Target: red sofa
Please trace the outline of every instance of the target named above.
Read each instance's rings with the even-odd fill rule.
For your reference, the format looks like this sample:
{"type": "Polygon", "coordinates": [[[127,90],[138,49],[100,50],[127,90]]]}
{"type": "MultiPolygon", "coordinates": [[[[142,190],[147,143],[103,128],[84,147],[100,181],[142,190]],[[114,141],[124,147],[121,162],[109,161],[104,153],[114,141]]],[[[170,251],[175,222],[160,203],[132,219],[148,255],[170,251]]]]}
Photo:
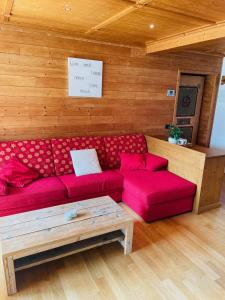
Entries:
{"type": "Polygon", "coordinates": [[[0,216],[4,216],[37,209],[106,195],[110,195],[116,202],[123,201],[147,221],[151,221],[192,210],[193,202],[196,190],[195,185],[165,170],[154,172],[143,170],[121,173],[119,169],[120,165],[120,153],[124,152],[133,153],[147,153],[147,147],[144,135],[120,135],[122,136],[100,137],[78,137],[54,139],[0,142],[0,166],[12,157],[16,157],[27,166],[39,172],[40,178],[32,183],[23,188],[9,188],[9,194],[4,196],[0,196],[0,216]],[[74,173],[70,156],[70,150],[75,149],[87,149],[95,148],[98,154],[99,159],[103,172],[99,174],[88,175],[77,177],[74,173]]]}

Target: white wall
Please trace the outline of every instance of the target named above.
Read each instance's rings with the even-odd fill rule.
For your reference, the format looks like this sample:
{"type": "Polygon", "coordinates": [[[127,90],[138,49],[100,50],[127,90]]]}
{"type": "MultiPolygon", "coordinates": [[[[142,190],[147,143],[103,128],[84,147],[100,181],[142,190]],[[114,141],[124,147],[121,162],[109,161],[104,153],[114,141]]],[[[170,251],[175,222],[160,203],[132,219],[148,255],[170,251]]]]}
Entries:
{"type": "MultiPolygon", "coordinates": [[[[225,85],[220,85],[218,93],[215,115],[214,120],[212,133],[210,146],[213,147],[218,148],[225,149],[225,85]]],[[[225,59],[223,60],[222,75],[224,75],[225,77],[225,59]]]]}

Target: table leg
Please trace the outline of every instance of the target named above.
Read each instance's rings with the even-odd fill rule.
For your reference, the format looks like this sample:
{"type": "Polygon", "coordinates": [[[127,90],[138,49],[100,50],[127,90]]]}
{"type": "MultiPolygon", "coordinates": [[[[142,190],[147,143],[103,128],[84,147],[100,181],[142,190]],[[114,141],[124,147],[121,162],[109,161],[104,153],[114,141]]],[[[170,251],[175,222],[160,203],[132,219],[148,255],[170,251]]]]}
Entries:
{"type": "Polygon", "coordinates": [[[16,284],[15,271],[14,266],[14,262],[12,257],[4,257],[3,259],[4,269],[5,277],[7,288],[8,295],[11,295],[16,293],[17,291],[16,284]]]}
{"type": "Polygon", "coordinates": [[[123,247],[124,245],[124,254],[127,255],[131,253],[132,251],[133,232],[133,222],[129,222],[125,228],[124,232],[125,236],[124,242],[123,247]]]}

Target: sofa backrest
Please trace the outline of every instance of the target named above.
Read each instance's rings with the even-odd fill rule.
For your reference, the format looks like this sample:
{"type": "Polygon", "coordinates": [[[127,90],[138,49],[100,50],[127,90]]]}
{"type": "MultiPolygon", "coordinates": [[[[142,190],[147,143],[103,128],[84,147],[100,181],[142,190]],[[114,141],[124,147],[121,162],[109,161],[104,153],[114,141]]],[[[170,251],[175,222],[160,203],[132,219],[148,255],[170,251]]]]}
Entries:
{"type": "Polygon", "coordinates": [[[145,137],[144,135],[137,134],[133,134],[131,135],[112,136],[104,137],[104,138],[106,154],[106,158],[107,166],[110,169],[116,169],[120,167],[120,154],[123,153],[146,153],[147,151],[147,146],[146,142],[145,137]]]}
{"type": "Polygon", "coordinates": [[[19,159],[23,163],[30,168],[35,170],[39,173],[41,177],[49,177],[55,175],[54,164],[53,156],[51,146],[51,141],[46,139],[41,139],[39,140],[30,140],[18,141],[0,142],[0,166],[7,162],[10,158],[15,157],[19,159]]]}
{"type": "Polygon", "coordinates": [[[132,134],[134,135],[125,135],[101,137],[97,136],[93,137],[87,137],[55,138],[50,140],[46,139],[17,141],[0,142],[0,167],[12,157],[15,157],[30,168],[38,171],[41,177],[48,177],[56,175],[59,176],[74,173],[70,152],[72,150],[88,149],[95,148],[97,152],[100,164],[103,170],[108,169],[116,169],[120,167],[120,153],[126,152],[131,153],[147,153],[147,147],[144,135],[132,134]]]}
{"type": "Polygon", "coordinates": [[[54,160],[55,170],[57,176],[74,173],[70,152],[72,150],[88,149],[95,148],[97,152],[100,164],[103,169],[106,169],[106,157],[104,141],[103,137],[94,136],[96,137],[91,137],[85,136],[87,137],[77,137],[67,138],[51,139],[54,160]]]}

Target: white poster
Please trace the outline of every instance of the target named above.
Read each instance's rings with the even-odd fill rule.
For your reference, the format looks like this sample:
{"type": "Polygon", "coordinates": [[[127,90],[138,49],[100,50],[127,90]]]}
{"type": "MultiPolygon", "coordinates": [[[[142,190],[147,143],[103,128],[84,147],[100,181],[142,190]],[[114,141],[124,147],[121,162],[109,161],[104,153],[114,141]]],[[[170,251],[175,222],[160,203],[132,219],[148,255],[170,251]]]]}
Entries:
{"type": "Polygon", "coordinates": [[[69,96],[76,97],[93,97],[98,98],[102,97],[102,81],[103,63],[102,61],[90,60],[75,58],[68,58],[68,72],[69,96]]]}

